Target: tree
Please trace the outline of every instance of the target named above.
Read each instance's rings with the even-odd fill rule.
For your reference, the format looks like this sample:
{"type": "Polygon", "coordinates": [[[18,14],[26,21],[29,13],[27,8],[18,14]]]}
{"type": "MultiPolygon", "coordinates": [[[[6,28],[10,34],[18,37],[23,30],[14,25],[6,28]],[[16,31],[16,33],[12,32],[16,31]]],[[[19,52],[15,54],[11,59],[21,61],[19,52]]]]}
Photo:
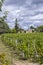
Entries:
{"type": "Polygon", "coordinates": [[[0,0],[0,12],[4,1],[4,0],[0,0]]]}
{"type": "Polygon", "coordinates": [[[43,32],[43,25],[39,26],[36,28],[37,32],[43,32]]]}
{"type": "Polygon", "coordinates": [[[0,17],[0,35],[2,33],[6,33],[11,31],[8,25],[5,20],[6,20],[8,12],[7,11],[5,12],[3,17],[0,17]]]}
{"type": "Polygon", "coordinates": [[[30,29],[34,29],[34,27],[32,26],[30,26],[30,29]]]}
{"type": "Polygon", "coordinates": [[[30,26],[30,30],[31,28],[33,33],[35,31],[35,27],[34,26],[30,26]]]}
{"type": "MultiPolygon", "coordinates": [[[[5,20],[6,20],[8,12],[6,11],[5,10],[4,16],[0,17],[0,35],[1,33],[10,32],[10,29],[8,25],[5,20]]],[[[0,0],[0,12],[2,12],[2,10],[1,10],[4,0],[0,0]]]]}
{"type": "Polygon", "coordinates": [[[16,17],[15,24],[15,28],[17,34],[19,30],[19,26],[17,18],[16,17]]]}
{"type": "Polygon", "coordinates": [[[3,17],[1,18],[0,19],[0,34],[3,33],[11,32],[10,31],[10,29],[7,23],[5,22],[3,17]]]}

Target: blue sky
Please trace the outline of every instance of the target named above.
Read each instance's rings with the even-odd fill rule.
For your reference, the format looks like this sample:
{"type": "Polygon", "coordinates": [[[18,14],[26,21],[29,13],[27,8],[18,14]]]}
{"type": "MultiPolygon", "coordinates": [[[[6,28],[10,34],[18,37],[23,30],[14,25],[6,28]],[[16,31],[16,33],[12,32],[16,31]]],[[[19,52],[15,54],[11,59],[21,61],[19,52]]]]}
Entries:
{"type": "Polygon", "coordinates": [[[42,25],[43,23],[43,0],[5,0],[4,5],[3,3],[2,11],[6,11],[4,10],[9,11],[9,13],[7,19],[7,23],[8,23],[10,27],[14,27],[14,23],[16,18],[17,18],[20,25],[20,27],[25,28],[23,29],[27,29],[29,26],[33,25],[31,26],[35,26],[42,25]]]}

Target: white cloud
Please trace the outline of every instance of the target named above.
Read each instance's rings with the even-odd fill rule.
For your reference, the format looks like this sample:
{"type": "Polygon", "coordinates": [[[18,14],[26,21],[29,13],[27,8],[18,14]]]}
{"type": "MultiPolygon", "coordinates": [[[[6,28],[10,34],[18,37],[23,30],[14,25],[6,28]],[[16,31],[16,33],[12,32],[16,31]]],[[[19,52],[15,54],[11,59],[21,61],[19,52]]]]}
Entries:
{"type": "Polygon", "coordinates": [[[43,19],[43,14],[42,13],[43,13],[43,7],[42,4],[35,4],[33,3],[34,0],[21,0],[21,2],[19,2],[19,0],[6,0],[6,5],[3,5],[3,7],[2,7],[2,11],[5,11],[6,10],[9,11],[8,19],[10,19],[8,20],[9,23],[9,21],[12,22],[12,23],[10,23],[10,25],[9,26],[13,26],[13,22],[15,21],[15,18],[17,18],[20,19],[21,24],[22,23],[21,25],[23,26],[22,24],[28,23],[29,25],[34,25],[34,24],[37,24],[41,22],[40,19],[43,19]],[[24,5],[20,5],[20,3],[22,4],[21,2],[23,2],[24,5]],[[19,6],[15,5],[18,4],[19,6]],[[16,1],[18,1],[17,3],[16,1]],[[24,3],[24,1],[26,2],[24,3]],[[14,1],[14,4],[13,1],[14,1]],[[16,4],[15,3],[16,2],[16,4]],[[37,21],[36,21],[37,20],[37,21]]]}
{"type": "Polygon", "coordinates": [[[42,21],[34,21],[33,24],[38,24],[42,21]]]}
{"type": "Polygon", "coordinates": [[[30,24],[29,26],[33,26],[34,28],[34,24],[30,24]]]}
{"type": "Polygon", "coordinates": [[[32,0],[26,0],[26,4],[29,5],[33,4],[32,3],[32,0]]]}
{"type": "Polygon", "coordinates": [[[30,17],[30,19],[40,19],[38,20],[43,19],[43,14],[38,14],[38,15],[30,17]]]}

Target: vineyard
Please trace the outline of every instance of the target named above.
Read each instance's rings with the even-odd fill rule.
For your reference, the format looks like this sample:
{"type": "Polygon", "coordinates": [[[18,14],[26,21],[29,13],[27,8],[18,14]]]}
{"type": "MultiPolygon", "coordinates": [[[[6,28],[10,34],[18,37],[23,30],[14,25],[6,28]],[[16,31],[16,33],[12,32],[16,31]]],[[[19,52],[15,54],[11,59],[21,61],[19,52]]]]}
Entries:
{"type": "Polygon", "coordinates": [[[22,34],[19,33],[17,34],[3,34],[1,37],[1,38],[5,45],[6,45],[13,49],[14,52],[17,53],[15,54],[19,56],[19,59],[26,60],[30,59],[32,61],[37,62],[41,64],[43,63],[43,33],[27,33],[29,34],[21,33],[22,34]],[[15,51],[16,51],[17,52],[15,52],[15,51]]]}

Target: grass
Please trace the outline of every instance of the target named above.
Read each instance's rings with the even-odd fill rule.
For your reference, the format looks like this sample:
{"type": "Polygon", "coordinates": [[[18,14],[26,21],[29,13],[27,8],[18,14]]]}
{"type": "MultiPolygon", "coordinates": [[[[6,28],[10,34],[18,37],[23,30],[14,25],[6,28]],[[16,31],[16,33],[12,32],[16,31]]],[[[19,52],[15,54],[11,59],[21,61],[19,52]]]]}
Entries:
{"type": "MultiPolygon", "coordinates": [[[[1,40],[1,35],[0,38],[0,55],[5,54],[6,58],[4,59],[6,59],[11,63],[8,65],[11,65],[12,59],[10,49],[6,46],[5,46],[1,40]]],[[[3,61],[4,61],[4,60],[3,59],[3,61]]]]}
{"type": "MultiPolygon", "coordinates": [[[[1,36],[1,39],[0,42],[4,41],[3,42],[1,46],[3,47],[3,43],[4,43],[4,49],[2,50],[7,51],[8,53],[7,55],[10,56],[8,54],[11,54],[9,53],[11,51],[13,56],[15,57],[13,59],[14,59],[13,62],[14,62],[14,60],[19,58],[19,55],[18,54],[19,54],[19,52],[21,53],[22,52],[24,51],[25,52],[25,57],[27,59],[28,58],[28,54],[27,53],[29,53],[29,57],[34,57],[34,59],[36,60],[36,57],[34,57],[34,54],[36,50],[39,56],[43,57],[43,33],[29,33],[29,34],[22,33],[22,34],[4,34],[1,36]],[[29,44],[30,45],[30,48],[28,48],[28,45],[27,44],[29,44]],[[34,47],[34,43],[36,46],[34,47]],[[16,43],[19,43],[16,45],[16,43]],[[30,49],[29,51],[28,49],[30,49]],[[3,40],[1,41],[1,40],[3,40]],[[10,47],[8,48],[8,47],[10,47]],[[10,48],[10,50],[9,49],[10,48]],[[30,55],[30,54],[32,54],[30,55]],[[7,47],[7,48],[6,48],[7,47]],[[34,48],[33,48],[34,47],[34,48]],[[35,47],[36,47],[36,48],[35,47]],[[34,48],[35,48],[35,49],[34,48]],[[13,49],[13,50],[12,50],[13,49]],[[15,49],[16,49],[16,50],[15,49]],[[12,51],[11,50],[12,50],[12,51]],[[27,51],[28,50],[28,51],[27,51]],[[17,54],[17,55],[16,55],[17,54]],[[18,58],[17,58],[18,57],[18,58]]],[[[40,58],[39,59],[37,58],[37,60],[40,63],[40,61],[41,61],[40,58]]],[[[42,60],[42,63],[43,63],[43,60],[42,60]]],[[[36,54],[35,54],[36,55],[36,54]]],[[[31,58],[30,58],[31,59],[31,58]]]]}

